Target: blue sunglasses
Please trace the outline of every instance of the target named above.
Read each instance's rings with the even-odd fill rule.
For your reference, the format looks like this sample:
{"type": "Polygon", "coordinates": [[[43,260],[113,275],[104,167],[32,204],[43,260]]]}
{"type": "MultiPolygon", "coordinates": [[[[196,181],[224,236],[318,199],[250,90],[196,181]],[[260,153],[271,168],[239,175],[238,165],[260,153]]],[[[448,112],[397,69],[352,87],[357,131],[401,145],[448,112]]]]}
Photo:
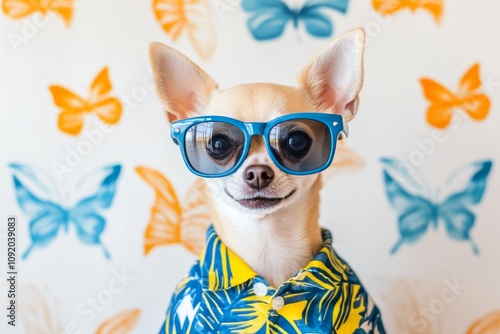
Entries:
{"type": "Polygon", "coordinates": [[[320,172],[329,167],[333,159],[338,137],[342,134],[347,137],[348,131],[347,125],[340,115],[332,114],[308,112],[291,114],[279,117],[268,122],[243,122],[229,117],[219,116],[202,116],[176,121],[171,124],[171,135],[173,140],[180,148],[184,161],[192,173],[201,177],[212,178],[228,176],[236,171],[242,164],[246,158],[250,148],[252,137],[256,135],[262,136],[270,157],[276,166],[286,173],[294,175],[308,175],[320,172]]]}

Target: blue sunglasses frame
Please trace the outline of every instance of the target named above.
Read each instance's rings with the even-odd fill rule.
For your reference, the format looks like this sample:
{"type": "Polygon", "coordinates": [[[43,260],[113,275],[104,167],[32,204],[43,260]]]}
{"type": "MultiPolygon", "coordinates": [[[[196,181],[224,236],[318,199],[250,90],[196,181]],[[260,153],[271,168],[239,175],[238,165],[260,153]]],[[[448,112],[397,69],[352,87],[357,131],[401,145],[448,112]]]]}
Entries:
{"type": "Polygon", "coordinates": [[[341,115],[328,113],[307,112],[284,115],[267,122],[245,122],[225,116],[203,116],[188,118],[171,123],[171,136],[175,144],[179,146],[185,163],[189,170],[195,175],[206,178],[215,178],[224,177],[233,174],[243,163],[246,158],[250,148],[252,136],[262,136],[269,155],[274,164],[285,173],[293,175],[309,175],[321,172],[330,166],[335,155],[337,140],[340,134],[348,137],[348,128],[347,124],[341,115]],[[280,164],[272,152],[272,148],[269,142],[269,135],[272,128],[278,124],[286,121],[299,120],[299,119],[319,121],[327,126],[331,134],[330,143],[330,154],[326,163],[321,167],[308,171],[297,171],[291,170],[280,164]],[[188,158],[185,145],[186,132],[193,126],[204,122],[220,122],[229,124],[237,127],[244,133],[244,144],[242,152],[238,162],[229,170],[225,172],[216,174],[208,174],[202,173],[193,168],[188,158]]]}

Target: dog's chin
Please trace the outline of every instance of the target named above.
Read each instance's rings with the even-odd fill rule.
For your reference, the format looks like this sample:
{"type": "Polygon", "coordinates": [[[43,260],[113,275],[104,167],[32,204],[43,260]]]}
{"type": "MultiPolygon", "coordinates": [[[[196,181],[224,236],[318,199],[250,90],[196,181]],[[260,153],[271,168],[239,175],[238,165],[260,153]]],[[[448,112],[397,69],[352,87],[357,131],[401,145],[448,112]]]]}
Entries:
{"type": "Polygon", "coordinates": [[[292,190],[291,192],[286,195],[282,197],[271,197],[260,195],[256,196],[252,196],[240,199],[236,198],[232,195],[225,189],[226,194],[228,195],[230,199],[238,203],[242,207],[252,212],[259,213],[269,213],[273,212],[279,208],[286,201],[296,193],[296,189],[292,190]]]}

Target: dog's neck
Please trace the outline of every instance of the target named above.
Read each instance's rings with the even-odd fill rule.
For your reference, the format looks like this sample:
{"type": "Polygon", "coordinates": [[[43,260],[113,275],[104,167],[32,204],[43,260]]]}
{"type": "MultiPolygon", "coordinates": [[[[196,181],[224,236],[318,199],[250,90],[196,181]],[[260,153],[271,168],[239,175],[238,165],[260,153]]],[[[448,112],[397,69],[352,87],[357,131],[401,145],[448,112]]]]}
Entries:
{"type": "Polygon", "coordinates": [[[212,201],[212,208],[214,215],[214,228],[224,244],[241,258],[259,275],[265,278],[268,283],[276,288],[292,277],[301,269],[306,266],[319,251],[322,244],[321,230],[319,224],[319,191],[321,187],[321,180],[318,176],[316,183],[311,187],[310,192],[301,199],[299,203],[295,203],[266,216],[250,215],[237,207],[217,200],[212,201]]]}

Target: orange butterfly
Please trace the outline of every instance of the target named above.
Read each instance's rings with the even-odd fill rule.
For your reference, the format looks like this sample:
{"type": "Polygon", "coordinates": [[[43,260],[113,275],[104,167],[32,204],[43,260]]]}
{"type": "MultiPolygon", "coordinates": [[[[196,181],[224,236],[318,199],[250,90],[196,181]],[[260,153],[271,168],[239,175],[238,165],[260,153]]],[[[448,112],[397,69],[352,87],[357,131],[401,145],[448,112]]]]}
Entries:
{"type": "Polygon", "coordinates": [[[123,107],[118,99],[110,96],[112,86],[109,80],[108,69],[106,66],[97,76],[91,84],[89,98],[84,99],[67,89],[63,87],[55,85],[49,87],[56,105],[62,109],[58,119],[58,125],[61,131],[71,135],[78,135],[83,128],[85,115],[90,113],[94,113],[104,122],[111,125],[116,124],[121,118],[123,107]]]}
{"type": "Polygon", "coordinates": [[[426,78],[420,79],[426,99],[431,103],[427,111],[427,122],[436,128],[445,129],[451,122],[453,115],[454,109],[462,109],[472,118],[479,121],[485,119],[489,112],[491,104],[490,100],[487,95],[478,92],[482,85],[479,72],[479,64],[474,64],[462,78],[460,82],[459,89],[457,94],[452,93],[448,89],[431,79],[426,78]]]}
{"type": "Polygon", "coordinates": [[[405,8],[409,8],[413,12],[420,8],[429,11],[434,17],[437,23],[439,23],[442,15],[443,9],[443,0],[372,0],[374,9],[382,14],[387,15],[391,15],[405,8]]]}
{"type": "Polygon", "coordinates": [[[179,39],[182,33],[186,32],[191,43],[200,57],[204,60],[208,60],[213,54],[215,49],[216,37],[214,25],[212,19],[210,5],[208,0],[153,0],[153,9],[157,20],[160,24],[165,32],[175,41],[179,39]]]}
{"type": "Polygon", "coordinates": [[[203,180],[199,179],[189,189],[183,205],[179,201],[174,189],[168,180],[158,171],[145,167],[137,167],[136,171],[155,191],[155,200],[151,210],[151,216],[145,232],[145,246],[144,251],[146,256],[153,248],[159,246],[177,244],[181,244],[195,255],[199,255],[205,243],[205,237],[206,231],[211,222],[207,197],[207,189],[203,180]]]}
{"type": "Polygon", "coordinates": [[[496,334],[500,333],[500,310],[490,313],[473,323],[466,333],[469,334],[496,334]]]}
{"type": "Polygon", "coordinates": [[[14,19],[21,19],[37,12],[39,12],[44,16],[49,14],[49,12],[53,12],[62,17],[65,22],[66,26],[70,27],[73,13],[73,0],[3,0],[2,7],[4,13],[8,16],[14,19]]]}

